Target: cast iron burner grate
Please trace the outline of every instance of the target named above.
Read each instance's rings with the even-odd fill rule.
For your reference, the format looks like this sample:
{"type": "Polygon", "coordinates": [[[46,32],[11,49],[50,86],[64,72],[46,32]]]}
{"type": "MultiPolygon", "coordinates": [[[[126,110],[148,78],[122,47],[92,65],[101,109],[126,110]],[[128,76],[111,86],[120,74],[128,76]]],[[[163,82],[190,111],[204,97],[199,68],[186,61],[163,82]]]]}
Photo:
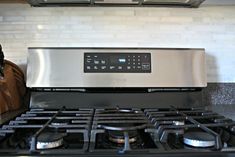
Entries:
{"type": "Polygon", "coordinates": [[[151,130],[153,126],[149,121],[142,110],[138,109],[121,109],[97,109],[95,112],[91,133],[90,148],[89,150],[92,152],[101,151],[113,151],[119,153],[123,153],[135,151],[140,151],[157,148],[156,145],[151,137],[151,133],[147,129],[151,130]]]}
{"type": "Polygon", "coordinates": [[[71,153],[75,152],[78,153],[83,153],[88,150],[89,138],[89,133],[90,131],[92,118],[94,110],[92,109],[87,109],[67,110],[64,108],[58,110],[31,109],[14,120],[10,121],[8,125],[3,125],[0,131],[0,136],[2,137],[0,143],[0,148],[3,152],[5,148],[13,152],[16,150],[15,149],[24,151],[30,153],[38,153],[42,152],[45,154],[52,154],[50,153],[59,154],[68,153],[68,151],[71,153]]]}
{"type": "Polygon", "coordinates": [[[163,145],[166,150],[178,149],[201,150],[206,150],[210,151],[217,150],[227,150],[230,146],[234,147],[234,142],[235,137],[234,130],[235,122],[222,116],[217,114],[210,111],[206,111],[202,109],[180,109],[172,108],[170,109],[145,109],[144,111],[146,115],[151,122],[156,128],[154,136],[163,145]]]}
{"type": "Polygon", "coordinates": [[[117,154],[121,155],[130,154],[135,155],[163,154],[170,153],[174,154],[179,153],[190,153],[194,152],[203,153],[214,153],[235,152],[235,122],[213,112],[201,109],[177,109],[173,107],[169,109],[142,109],[138,108],[126,109],[67,109],[63,108],[59,110],[41,109],[31,109],[0,128],[0,155],[13,154],[35,155],[39,154],[52,155],[66,155],[70,154],[77,155],[117,154]]]}

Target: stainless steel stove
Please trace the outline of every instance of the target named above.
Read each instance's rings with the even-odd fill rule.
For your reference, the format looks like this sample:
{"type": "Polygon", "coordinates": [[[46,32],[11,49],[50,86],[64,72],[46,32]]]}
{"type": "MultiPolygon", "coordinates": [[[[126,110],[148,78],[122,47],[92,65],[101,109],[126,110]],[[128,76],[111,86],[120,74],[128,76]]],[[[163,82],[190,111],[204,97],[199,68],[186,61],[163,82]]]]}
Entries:
{"type": "Polygon", "coordinates": [[[27,79],[27,85],[31,90],[31,96],[28,110],[1,126],[0,131],[0,156],[75,156],[177,156],[235,156],[235,125],[234,121],[207,109],[202,100],[202,91],[206,86],[205,61],[205,53],[203,49],[155,49],[93,48],[29,48],[27,79]]]}

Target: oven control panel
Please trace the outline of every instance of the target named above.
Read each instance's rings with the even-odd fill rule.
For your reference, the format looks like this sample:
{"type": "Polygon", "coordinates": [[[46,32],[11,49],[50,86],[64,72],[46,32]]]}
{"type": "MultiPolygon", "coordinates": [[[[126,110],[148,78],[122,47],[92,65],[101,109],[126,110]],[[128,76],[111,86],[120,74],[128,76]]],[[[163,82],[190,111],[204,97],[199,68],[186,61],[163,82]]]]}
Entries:
{"type": "Polygon", "coordinates": [[[84,53],[84,72],[87,73],[151,73],[151,53],[84,53]]]}

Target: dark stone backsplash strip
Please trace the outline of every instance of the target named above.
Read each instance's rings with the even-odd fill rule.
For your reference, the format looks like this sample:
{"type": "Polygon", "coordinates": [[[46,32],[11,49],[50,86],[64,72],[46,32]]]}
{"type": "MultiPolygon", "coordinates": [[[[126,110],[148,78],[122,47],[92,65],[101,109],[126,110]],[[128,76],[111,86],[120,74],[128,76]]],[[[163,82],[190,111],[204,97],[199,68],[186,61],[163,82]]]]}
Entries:
{"type": "Polygon", "coordinates": [[[235,83],[208,83],[208,87],[203,90],[203,99],[205,105],[206,103],[206,106],[215,105],[235,105],[235,83]]]}

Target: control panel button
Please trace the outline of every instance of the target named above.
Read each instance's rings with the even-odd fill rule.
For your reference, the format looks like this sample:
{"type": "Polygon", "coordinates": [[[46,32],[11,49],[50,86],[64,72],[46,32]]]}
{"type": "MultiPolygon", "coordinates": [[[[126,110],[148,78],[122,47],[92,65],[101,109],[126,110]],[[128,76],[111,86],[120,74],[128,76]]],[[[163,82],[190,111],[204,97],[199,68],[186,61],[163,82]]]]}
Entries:
{"type": "Polygon", "coordinates": [[[142,69],[145,70],[149,70],[150,68],[150,64],[148,63],[143,63],[142,65],[142,69]]]}
{"type": "Polygon", "coordinates": [[[115,68],[115,66],[110,66],[110,70],[116,69],[115,68]]]}
{"type": "Polygon", "coordinates": [[[105,66],[101,66],[101,69],[104,70],[108,67],[105,66]]]}
{"type": "Polygon", "coordinates": [[[101,60],[101,64],[106,64],[106,61],[105,60],[101,60]]]}
{"type": "Polygon", "coordinates": [[[98,60],[94,60],[94,64],[99,64],[99,61],[98,60]]]}
{"type": "Polygon", "coordinates": [[[127,69],[130,70],[131,68],[131,66],[127,66],[127,69]]]}
{"type": "Polygon", "coordinates": [[[87,64],[88,63],[91,63],[93,61],[91,60],[93,59],[90,58],[86,59],[87,64]]]}
{"type": "Polygon", "coordinates": [[[118,66],[118,69],[121,70],[123,69],[122,66],[118,66]]]}
{"type": "Polygon", "coordinates": [[[96,66],[93,67],[95,68],[93,69],[98,70],[98,67],[96,66]]]}
{"type": "Polygon", "coordinates": [[[91,68],[91,66],[86,66],[86,69],[90,70],[91,68]]]}

